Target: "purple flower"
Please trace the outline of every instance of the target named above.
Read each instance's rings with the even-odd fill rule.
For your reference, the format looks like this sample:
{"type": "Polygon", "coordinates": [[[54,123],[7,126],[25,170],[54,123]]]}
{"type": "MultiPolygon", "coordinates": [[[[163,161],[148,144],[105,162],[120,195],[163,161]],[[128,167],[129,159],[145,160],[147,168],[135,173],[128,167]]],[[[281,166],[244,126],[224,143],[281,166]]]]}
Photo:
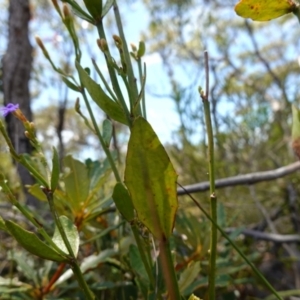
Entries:
{"type": "Polygon", "coordinates": [[[15,104],[9,103],[4,107],[0,107],[0,111],[3,117],[7,116],[8,114],[13,112],[17,110],[19,108],[19,104],[15,104]]]}

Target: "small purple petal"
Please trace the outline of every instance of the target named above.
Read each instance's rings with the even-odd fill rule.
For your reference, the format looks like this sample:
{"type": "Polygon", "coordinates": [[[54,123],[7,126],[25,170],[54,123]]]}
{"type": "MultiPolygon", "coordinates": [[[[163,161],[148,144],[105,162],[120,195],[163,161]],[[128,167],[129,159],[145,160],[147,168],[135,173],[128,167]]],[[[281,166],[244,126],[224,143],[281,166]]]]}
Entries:
{"type": "Polygon", "coordinates": [[[3,117],[5,117],[10,113],[14,112],[15,111],[19,108],[19,104],[15,104],[9,103],[4,107],[2,107],[1,106],[0,111],[3,117]]]}

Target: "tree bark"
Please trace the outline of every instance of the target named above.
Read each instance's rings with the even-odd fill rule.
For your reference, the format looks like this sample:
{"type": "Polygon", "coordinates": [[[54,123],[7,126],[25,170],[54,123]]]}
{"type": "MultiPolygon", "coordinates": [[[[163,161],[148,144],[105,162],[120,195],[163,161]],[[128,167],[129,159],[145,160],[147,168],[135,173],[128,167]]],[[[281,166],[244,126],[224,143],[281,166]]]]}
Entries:
{"type": "MultiPolygon", "coordinates": [[[[29,83],[32,64],[32,47],[30,43],[28,34],[29,28],[29,22],[31,17],[30,12],[29,0],[10,0],[9,5],[8,36],[8,43],[6,52],[3,58],[3,83],[4,103],[18,103],[21,110],[28,120],[32,120],[32,114],[30,106],[30,100],[29,83]]],[[[9,114],[6,118],[7,128],[8,133],[17,152],[20,153],[30,153],[32,150],[29,140],[24,136],[24,129],[20,121],[16,119],[13,115],[9,114]]],[[[27,170],[22,166],[18,164],[17,169],[23,186],[27,184],[31,185],[35,182],[27,170]]],[[[24,190],[27,204],[36,206],[38,201],[24,190]]]]}

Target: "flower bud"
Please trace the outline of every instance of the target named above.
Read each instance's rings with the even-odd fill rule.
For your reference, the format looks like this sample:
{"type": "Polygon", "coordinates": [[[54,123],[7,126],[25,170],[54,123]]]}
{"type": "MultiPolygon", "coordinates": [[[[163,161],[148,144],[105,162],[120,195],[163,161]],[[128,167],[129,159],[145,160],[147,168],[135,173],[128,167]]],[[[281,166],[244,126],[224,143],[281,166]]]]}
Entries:
{"type": "Polygon", "coordinates": [[[121,38],[119,36],[115,35],[113,35],[113,38],[117,47],[120,48],[122,48],[122,43],[123,45],[121,38]]]}
{"type": "Polygon", "coordinates": [[[41,39],[37,36],[36,35],[35,39],[38,46],[39,46],[43,53],[46,58],[49,59],[50,57],[47,50],[46,49],[41,39]]]}
{"type": "Polygon", "coordinates": [[[101,51],[105,53],[107,50],[108,52],[108,48],[107,41],[105,39],[97,39],[97,44],[101,51]]]}
{"type": "Polygon", "coordinates": [[[137,52],[137,53],[138,58],[142,58],[140,57],[144,56],[146,50],[145,45],[146,44],[142,41],[140,41],[139,44],[139,48],[137,52]]]}

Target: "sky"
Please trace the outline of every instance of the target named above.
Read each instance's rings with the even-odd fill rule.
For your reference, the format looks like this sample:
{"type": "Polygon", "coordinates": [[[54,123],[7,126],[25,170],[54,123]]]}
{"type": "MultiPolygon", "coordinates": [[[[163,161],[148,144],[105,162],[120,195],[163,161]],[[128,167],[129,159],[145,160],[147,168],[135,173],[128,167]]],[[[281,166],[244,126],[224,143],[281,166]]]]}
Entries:
{"type": "MultiPolygon", "coordinates": [[[[150,122],[158,136],[163,143],[171,142],[172,138],[172,132],[178,127],[179,121],[173,102],[168,97],[155,97],[151,96],[152,92],[167,95],[170,89],[167,77],[163,68],[162,62],[158,54],[152,54],[150,55],[146,53],[144,58],[147,68],[146,95],[147,117],[150,122]]],[[[125,35],[127,39],[127,43],[138,45],[142,31],[147,29],[148,21],[148,16],[143,5],[139,1],[135,1],[132,5],[124,5],[120,7],[120,14],[126,16],[124,21],[125,35]]],[[[59,47],[58,43],[64,43],[64,38],[55,33],[45,26],[46,24],[37,26],[33,23],[32,30],[33,34],[40,37],[50,53],[56,52],[52,59],[59,65],[57,49],[52,49],[53,42],[53,38],[56,39],[56,45],[59,47]]],[[[91,64],[91,57],[100,59],[98,65],[103,72],[107,75],[105,63],[101,58],[102,54],[97,47],[88,50],[90,51],[83,52],[83,57],[81,63],[84,66],[90,66],[93,74],[93,68],[91,64]]],[[[52,87],[42,91],[38,98],[33,101],[32,107],[34,111],[53,102],[56,91],[52,87]]],[[[92,44],[98,37],[95,30],[87,32],[87,41],[92,44]]],[[[41,55],[41,51],[37,48],[39,58],[38,59],[46,67],[50,68],[50,64],[41,55]]],[[[78,94],[70,90],[69,97],[75,100],[78,94]]],[[[82,28],[86,28],[88,24],[84,20],[81,23],[82,28]]],[[[35,40],[31,39],[35,48],[36,46],[35,40]]],[[[111,34],[115,33],[113,28],[111,34]]],[[[106,35],[109,39],[109,34],[106,35]]]]}

